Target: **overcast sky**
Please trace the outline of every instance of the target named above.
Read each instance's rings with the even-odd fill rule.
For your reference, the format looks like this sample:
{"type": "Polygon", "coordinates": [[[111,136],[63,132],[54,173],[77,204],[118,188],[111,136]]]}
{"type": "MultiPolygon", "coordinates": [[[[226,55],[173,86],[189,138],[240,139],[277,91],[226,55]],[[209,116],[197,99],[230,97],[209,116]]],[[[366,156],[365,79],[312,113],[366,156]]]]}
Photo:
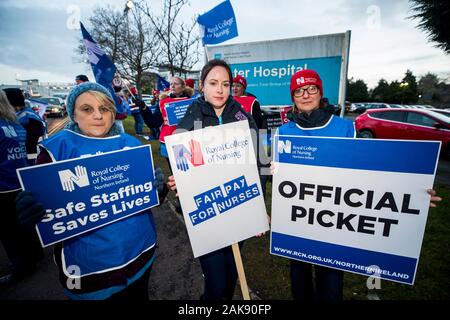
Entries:
{"type": "MultiPolygon", "coordinates": [[[[339,33],[351,30],[351,44],[348,75],[356,79],[363,79],[372,89],[381,77],[389,81],[401,79],[409,67],[417,77],[429,72],[436,73],[442,79],[450,79],[450,57],[427,41],[425,33],[415,28],[417,21],[406,19],[411,15],[410,4],[407,0],[337,0],[333,1],[311,0],[231,0],[235,13],[238,26],[239,36],[222,44],[308,36],[332,33],[339,33]]],[[[61,0],[1,0],[0,5],[0,70],[0,84],[16,84],[16,74],[19,79],[37,78],[42,82],[73,82],[74,76],[83,72],[93,78],[90,67],[80,62],[84,57],[77,56],[74,50],[81,35],[78,25],[78,19],[87,22],[95,7],[109,4],[123,11],[126,0],[61,0]]],[[[190,6],[185,8],[182,17],[188,19],[193,16],[204,13],[224,0],[191,0],[190,6]]],[[[151,5],[160,6],[161,0],[147,0],[151,5]]]]}

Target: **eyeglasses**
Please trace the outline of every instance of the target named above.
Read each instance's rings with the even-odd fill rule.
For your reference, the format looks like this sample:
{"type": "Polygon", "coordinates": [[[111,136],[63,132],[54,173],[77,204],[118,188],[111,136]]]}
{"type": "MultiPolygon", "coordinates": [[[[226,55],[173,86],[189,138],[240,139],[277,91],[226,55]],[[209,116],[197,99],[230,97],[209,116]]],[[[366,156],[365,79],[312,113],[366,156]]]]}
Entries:
{"type": "Polygon", "coordinates": [[[297,97],[303,97],[305,92],[306,92],[310,95],[314,95],[318,93],[319,89],[317,86],[310,86],[306,88],[299,88],[295,90],[294,91],[294,96],[297,97]]]}

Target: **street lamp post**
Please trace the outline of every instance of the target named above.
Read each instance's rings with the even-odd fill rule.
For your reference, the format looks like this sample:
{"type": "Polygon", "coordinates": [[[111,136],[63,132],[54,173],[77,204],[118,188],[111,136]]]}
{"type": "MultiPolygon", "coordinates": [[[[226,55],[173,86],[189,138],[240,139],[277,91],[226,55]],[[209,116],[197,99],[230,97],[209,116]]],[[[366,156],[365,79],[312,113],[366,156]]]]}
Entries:
{"type": "Polygon", "coordinates": [[[129,10],[133,9],[134,5],[133,1],[132,0],[128,0],[125,5],[124,14],[128,13],[129,10]]]}
{"type": "Polygon", "coordinates": [[[401,82],[403,83],[399,83],[401,84],[399,85],[402,90],[402,96],[401,103],[403,106],[404,97],[406,88],[410,85],[409,84],[408,82],[401,82]]]}

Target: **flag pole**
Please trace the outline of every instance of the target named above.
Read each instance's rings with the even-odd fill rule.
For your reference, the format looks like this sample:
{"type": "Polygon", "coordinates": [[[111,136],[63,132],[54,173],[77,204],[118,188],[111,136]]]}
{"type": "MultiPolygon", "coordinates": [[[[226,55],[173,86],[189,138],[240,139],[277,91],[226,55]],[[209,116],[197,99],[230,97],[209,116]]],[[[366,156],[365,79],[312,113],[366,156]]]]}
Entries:
{"type": "Polygon", "coordinates": [[[125,86],[128,92],[129,92],[133,99],[137,99],[136,98],[130,90],[128,85],[127,85],[125,81],[124,83],[122,76],[123,76],[121,72],[117,69],[116,70],[116,71],[118,75],[118,77],[122,82],[125,86]]]}
{"type": "Polygon", "coordinates": [[[244,301],[245,300],[251,300],[250,297],[248,288],[245,274],[242,261],[239,247],[238,243],[233,243],[232,246],[233,253],[239,278],[240,285],[244,301]]]}

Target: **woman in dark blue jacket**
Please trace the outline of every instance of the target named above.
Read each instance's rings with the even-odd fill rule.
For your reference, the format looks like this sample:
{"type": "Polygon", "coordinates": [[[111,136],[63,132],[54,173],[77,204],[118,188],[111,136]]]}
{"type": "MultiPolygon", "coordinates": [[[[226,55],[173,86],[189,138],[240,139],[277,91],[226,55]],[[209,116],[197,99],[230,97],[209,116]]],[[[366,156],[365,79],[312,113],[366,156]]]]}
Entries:
{"type": "MultiPolygon", "coordinates": [[[[187,111],[184,117],[178,125],[177,131],[189,131],[194,130],[194,122],[197,127],[200,122],[202,128],[240,121],[248,121],[250,128],[257,133],[257,127],[252,117],[244,111],[239,103],[232,99],[230,92],[232,81],[232,74],[229,65],[224,61],[215,59],[208,62],[203,68],[201,73],[200,86],[203,96],[194,101],[187,111]]],[[[237,272],[231,247],[229,246],[199,257],[200,262],[202,269],[205,283],[204,292],[201,299],[206,300],[232,300],[237,278],[237,272]]],[[[176,190],[176,184],[172,175],[169,179],[169,186],[172,190],[176,190]]]]}

